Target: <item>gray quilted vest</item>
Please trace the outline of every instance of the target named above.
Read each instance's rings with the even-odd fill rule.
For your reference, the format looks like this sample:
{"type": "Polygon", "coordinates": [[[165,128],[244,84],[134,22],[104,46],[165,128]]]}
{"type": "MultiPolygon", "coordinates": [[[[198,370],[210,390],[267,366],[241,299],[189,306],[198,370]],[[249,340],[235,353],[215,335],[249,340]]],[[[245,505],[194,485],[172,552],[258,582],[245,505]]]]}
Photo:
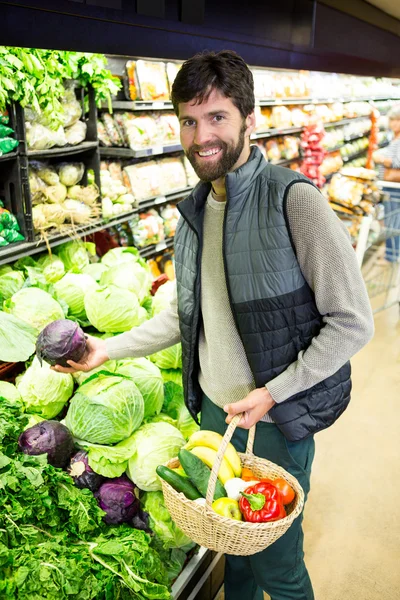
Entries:
{"type": "MultiPolygon", "coordinates": [[[[261,387],[281,373],[296,360],[299,352],[306,349],[324,324],[316,306],[314,295],[303,276],[298,263],[287,220],[285,205],[289,188],[300,181],[312,184],[297,172],[267,164],[258,148],[253,147],[247,163],[226,177],[227,206],[225,211],[223,253],[227,285],[232,311],[257,388],[261,387]]],[[[204,206],[211,187],[209,183],[199,183],[188,198],[178,204],[181,215],[175,238],[175,255],[179,314],[182,344],[185,402],[195,420],[201,408],[202,393],[198,381],[198,340],[201,321],[200,297],[201,275],[200,271],[203,230],[204,206]]],[[[349,361],[329,378],[273,407],[268,413],[289,441],[300,440],[333,424],[349,404],[351,391],[350,366],[349,361]]]]}

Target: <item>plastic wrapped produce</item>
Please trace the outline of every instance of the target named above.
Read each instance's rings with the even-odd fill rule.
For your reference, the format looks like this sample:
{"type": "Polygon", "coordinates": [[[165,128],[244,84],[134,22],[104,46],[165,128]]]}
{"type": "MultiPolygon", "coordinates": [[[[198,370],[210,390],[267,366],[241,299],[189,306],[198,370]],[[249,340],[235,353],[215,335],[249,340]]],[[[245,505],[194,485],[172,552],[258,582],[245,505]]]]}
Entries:
{"type": "Polygon", "coordinates": [[[82,143],[86,137],[87,127],[86,123],[79,120],[71,126],[65,129],[65,134],[68,144],[72,145],[76,145],[82,143]]]}
{"type": "Polygon", "coordinates": [[[65,94],[62,100],[63,116],[63,126],[67,128],[73,125],[78,122],[82,115],[82,108],[80,103],[76,98],[75,93],[73,87],[66,89],[65,94]]]}
{"type": "Polygon", "coordinates": [[[55,168],[49,164],[38,161],[31,161],[30,164],[31,169],[33,169],[39,178],[47,185],[56,185],[60,180],[55,168]]]}
{"type": "Polygon", "coordinates": [[[167,158],[159,161],[160,171],[161,169],[162,190],[164,194],[187,188],[187,178],[185,169],[181,158],[167,158]]]}
{"type": "Polygon", "coordinates": [[[163,220],[155,210],[151,210],[141,214],[138,220],[130,223],[133,235],[134,242],[137,247],[144,247],[148,245],[159,243],[165,239],[163,220]]]}
{"type": "Polygon", "coordinates": [[[177,116],[173,113],[161,113],[156,117],[157,121],[157,126],[159,130],[160,136],[165,144],[171,144],[179,142],[180,132],[179,121],[177,116]]]}
{"type": "Polygon", "coordinates": [[[102,114],[102,120],[104,124],[107,134],[113,146],[121,147],[124,145],[123,136],[118,125],[113,118],[109,113],[106,112],[102,114]]]}
{"type": "Polygon", "coordinates": [[[166,237],[174,237],[178,221],[180,217],[180,214],[176,206],[171,204],[167,204],[160,212],[160,216],[161,216],[164,222],[164,232],[166,237]]]}
{"type": "Polygon", "coordinates": [[[191,164],[189,160],[186,156],[183,156],[183,161],[187,178],[187,185],[190,187],[195,187],[199,181],[199,179],[191,164]]]}
{"type": "Polygon", "coordinates": [[[154,196],[158,196],[163,193],[162,186],[161,172],[158,163],[155,161],[148,161],[125,167],[123,171],[127,174],[131,189],[134,196],[137,201],[141,201],[154,196]]]}
{"type": "Polygon", "coordinates": [[[55,146],[64,147],[67,143],[67,141],[63,127],[61,126],[55,131],[45,126],[38,123],[32,123],[26,122],[26,138],[29,149],[34,150],[42,150],[49,149],[55,146]]]}
{"type": "Polygon", "coordinates": [[[127,70],[129,81],[130,98],[134,100],[138,99],[148,101],[156,100],[165,101],[169,101],[169,89],[167,80],[166,67],[164,62],[154,61],[138,60],[136,61],[128,61],[127,66],[127,70]]]}
{"type": "Polygon", "coordinates": [[[171,93],[173,83],[183,63],[167,62],[166,67],[168,81],[170,93],[171,93]]]}
{"type": "Polygon", "coordinates": [[[158,144],[162,144],[163,140],[160,135],[156,120],[151,115],[145,115],[137,116],[131,113],[126,113],[121,117],[123,118],[129,146],[133,149],[140,149],[150,147],[158,144]]]}
{"type": "Polygon", "coordinates": [[[97,124],[97,128],[98,138],[101,145],[106,147],[110,147],[113,145],[111,140],[108,134],[105,126],[103,122],[99,120],[98,120],[97,124]]]}

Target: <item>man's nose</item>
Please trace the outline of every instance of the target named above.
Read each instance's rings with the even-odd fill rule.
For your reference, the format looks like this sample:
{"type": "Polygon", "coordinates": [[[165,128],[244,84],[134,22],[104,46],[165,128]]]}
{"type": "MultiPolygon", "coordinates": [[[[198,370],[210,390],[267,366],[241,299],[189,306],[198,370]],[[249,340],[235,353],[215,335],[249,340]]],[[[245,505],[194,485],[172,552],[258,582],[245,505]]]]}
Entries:
{"type": "Polygon", "coordinates": [[[198,123],[195,130],[194,143],[196,145],[200,147],[203,146],[209,142],[212,141],[212,138],[209,130],[206,124],[201,124],[198,123]]]}

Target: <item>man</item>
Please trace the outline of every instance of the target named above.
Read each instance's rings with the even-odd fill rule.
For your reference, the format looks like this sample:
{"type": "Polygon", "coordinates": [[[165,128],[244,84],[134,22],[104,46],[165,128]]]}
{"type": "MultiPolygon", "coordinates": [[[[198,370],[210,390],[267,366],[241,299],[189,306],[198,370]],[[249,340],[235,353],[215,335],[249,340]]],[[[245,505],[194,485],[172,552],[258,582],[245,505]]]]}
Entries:
{"type": "MultiPolygon", "coordinates": [[[[232,51],[200,54],[185,62],[173,85],[172,100],[180,121],[182,146],[201,181],[189,197],[178,205],[181,215],[175,239],[177,296],[167,310],[137,328],[107,340],[89,339],[89,353],[84,364],[69,363],[74,369],[89,370],[111,358],[149,355],[182,340],[184,389],[187,406],[195,418],[201,410],[201,427],[223,432],[234,415],[242,411],[244,415],[232,441],[240,452],[245,450],[248,429],[256,423],[255,454],[278,463],[298,478],[307,496],[314,453],[314,433],[332,424],[348,405],[351,390],[349,358],[368,342],[374,331],[369,302],[348,234],[318,190],[303,175],[267,164],[257,147],[250,147],[250,136],[255,127],[253,77],[243,60],[232,51]]],[[[251,557],[226,557],[225,600],[262,600],[264,590],[275,600],[313,600],[313,591],[303,558],[303,536],[299,517],[284,536],[266,550],[251,557]]]]}

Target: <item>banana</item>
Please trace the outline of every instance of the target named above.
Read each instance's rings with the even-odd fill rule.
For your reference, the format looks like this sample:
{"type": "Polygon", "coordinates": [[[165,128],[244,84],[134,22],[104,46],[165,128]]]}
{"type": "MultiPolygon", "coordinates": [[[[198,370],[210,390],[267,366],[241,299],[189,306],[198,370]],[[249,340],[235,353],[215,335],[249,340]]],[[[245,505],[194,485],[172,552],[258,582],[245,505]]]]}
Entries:
{"type": "MultiPolygon", "coordinates": [[[[201,446],[196,446],[190,450],[193,454],[203,461],[208,467],[212,468],[216,458],[217,452],[209,447],[201,446]]],[[[218,475],[218,478],[224,486],[226,481],[227,481],[235,477],[234,472],[229,463],[225,458],[223,458],[221,464],[218,475]]]]}
{"type": "MultiPolygon", "coordinates": [[[[192,435],[187,443],[184,447],[189,450],[196,446],[202,446],[211,448],[217,452],[223,439],[219,433],[213,431],[203,430],[199,430],[192,435]]],[[[229,443],[226,451],[224,457],[230,465],[234,473],[234,477],[241,477],[242,469],[240,458],[236,450],[233,445],[229,443]]]]}

